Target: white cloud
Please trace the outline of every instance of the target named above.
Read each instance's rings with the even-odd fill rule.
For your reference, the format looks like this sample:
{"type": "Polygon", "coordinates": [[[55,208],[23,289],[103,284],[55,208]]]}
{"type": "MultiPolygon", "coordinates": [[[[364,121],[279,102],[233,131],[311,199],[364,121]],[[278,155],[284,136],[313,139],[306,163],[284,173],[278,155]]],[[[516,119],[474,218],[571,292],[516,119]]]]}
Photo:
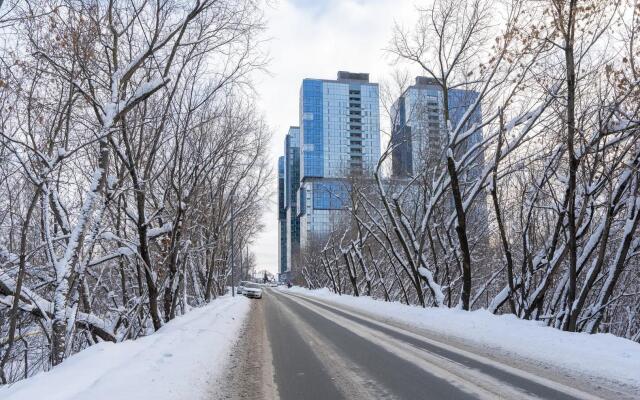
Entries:
{"type": "MultiPolygon", "coordinates": [[[[275,168],[278,156],[283,155],[284,137],[290,125],[298,125],[299,90],[303,78],[335,79],[337,71],[368,72],[372,81],[377,82],[388,77],[393,67],[384,49],[391,39],[394,21],[412,21],[415,14],[414,0],[324,0],[321,5],[308,0],[282,0],[267,10],[268,26],[267,36],[272,39],[267,44],[272,61],[269,66],[270,75],[259,76],[256,90],[260,96],[259,104],[274,132],[271,154],[275,168]]],[[[278,249],[277,200],[274,195],[271,207],[264,215],[265,230],[259,236],[252,248],[256,255],[259,269],[265,268],[276,273],[278,249]]],[[[276,194],[277,175],[272,184],[276,194]]]]}

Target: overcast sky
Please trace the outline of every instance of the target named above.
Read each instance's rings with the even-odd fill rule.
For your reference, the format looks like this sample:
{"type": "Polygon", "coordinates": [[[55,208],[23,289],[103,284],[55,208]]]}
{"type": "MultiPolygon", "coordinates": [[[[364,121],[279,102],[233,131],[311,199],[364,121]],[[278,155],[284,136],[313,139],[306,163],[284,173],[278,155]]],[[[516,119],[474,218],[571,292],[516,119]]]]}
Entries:
{"type": "MultiPolygon", "coordinates": [[[[269,41],[267,45],[270,55],[269,74],[258,77],[257,88],[260,107],[274,133],[271,149],[274,171],[279,156],[283,154],[284,138],[290,125],[298,126],[299,89],[303,78],[335,79],[338,70],[370,73],[371,81],[378,82],[388,78],[393,68],[392,60],[384,51],[391,38],[394,21],[409,24],[414,18],[416,0],[276,0],[266,11],[269,41]]],[[[257,257],[258,270],[265,268],[273,272],[277,271],[278,259],[277,198],[274,194],[269,210],[264,215],[265,230],[259,235],[252,248],[257,257]]],[[[278,176],[274,176],[272,192],[276,193],[278,176]]]]}

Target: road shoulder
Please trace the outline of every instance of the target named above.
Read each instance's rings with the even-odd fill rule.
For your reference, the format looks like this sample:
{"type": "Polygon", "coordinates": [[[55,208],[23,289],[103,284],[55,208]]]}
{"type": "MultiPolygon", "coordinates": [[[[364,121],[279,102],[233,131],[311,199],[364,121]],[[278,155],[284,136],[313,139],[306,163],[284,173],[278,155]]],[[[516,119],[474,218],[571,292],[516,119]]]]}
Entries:
{"type": "Polygon", "coordinates": [[[278,398],[277,389],[273,377],[273,367],[271,351],[271,346],[268,339],[265,324],[264,300],[260,299],[251,301],[251,308],[248,316],[240,332],[239,337],[227,362],[227,371],[216,385],[217,389],[212,395],[211,400],[236,400],[259,399],[272,400],[278,398]]]}

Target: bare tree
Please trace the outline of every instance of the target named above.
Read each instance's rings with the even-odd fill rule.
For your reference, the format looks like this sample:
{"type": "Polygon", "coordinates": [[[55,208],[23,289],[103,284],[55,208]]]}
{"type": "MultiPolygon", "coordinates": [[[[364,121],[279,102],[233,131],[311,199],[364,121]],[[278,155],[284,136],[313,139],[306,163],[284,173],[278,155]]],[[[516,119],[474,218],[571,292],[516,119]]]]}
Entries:
{"type": "Polygon", "coordinates": [[[101,340],[118,341],[146,334],[189,308],[209,300],[213,289],[207,283],[218,278],[216,294],[225,292],[227,275],[221,270],[229,253],[229,197],[232,193],[244,204],[237,212],[239,242],[248,244],[261,228],[258,222],[266,199],[270,174],[266,158],[270,133],[252,104],[251,74],[265,64],[258,45],[263,24],[259,4],[253,1],[129,2],[77,3],[53,0],[27,6],[13,3],[5,18],[13,20],[13,34],[0,51],[5,70],[0,78],[0,183],[2,187],[0,221],[0,319],[9,318],[0,331],[7,339],[0,352],[0,366],[3,382],[10,382],[61,362],[67,356],[101,340]],[[44,357],[38,351],[49,348],[44,357]]]}

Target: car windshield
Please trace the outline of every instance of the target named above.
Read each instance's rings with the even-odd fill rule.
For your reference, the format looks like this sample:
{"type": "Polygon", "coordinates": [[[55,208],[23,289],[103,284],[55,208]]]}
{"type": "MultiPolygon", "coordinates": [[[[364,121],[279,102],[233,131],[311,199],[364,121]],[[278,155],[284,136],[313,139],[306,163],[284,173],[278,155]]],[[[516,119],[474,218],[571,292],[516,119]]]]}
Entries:
{"type": "Polygon", "coordinates": [[[247,286],[249,288],[259,288],[259,285],[258,285],[254,283],[247,283],[246,287],[247,286]]]}

